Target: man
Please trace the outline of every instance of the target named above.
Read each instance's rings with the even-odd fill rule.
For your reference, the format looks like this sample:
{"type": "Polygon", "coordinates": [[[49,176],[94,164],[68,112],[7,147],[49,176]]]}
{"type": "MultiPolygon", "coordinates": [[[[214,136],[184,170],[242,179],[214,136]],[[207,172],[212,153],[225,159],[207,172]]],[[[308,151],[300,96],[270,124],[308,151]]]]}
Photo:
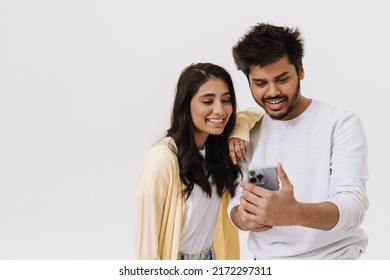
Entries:
{"type": "MultiPolygon", "coordinates": [[[[236,195],[230,202],[228,211],[233,222],[240,229],[250,231],[248,238],[248,247],[256,259],[357,259],[365,251],[367,244],[367,236],[360,226],[363,221],[368,204],[365,185],[368,178],[367,157],[367,147],[364,130],[358,117],[354,114],[302,95],[300,85],[305,75],[302,59],[304,53],[303,40],[298,29],[262,24],[257,24],[233,47],[233,55],[237,68],[247,76],[252,95],[257,104],[267,113],[243,112],[237,120],[237,126],[231,137],[244,139],[249,127],[251,148],[246,156],[243,171],[271,166],[277,166],[281,189],[273,191],[243,181],[237,189],[236,195]]],[[[240,151],[239,147],[233,147],[237,140],[230,140],[232,160],[234,157],[234,149],[240,151]]]]}

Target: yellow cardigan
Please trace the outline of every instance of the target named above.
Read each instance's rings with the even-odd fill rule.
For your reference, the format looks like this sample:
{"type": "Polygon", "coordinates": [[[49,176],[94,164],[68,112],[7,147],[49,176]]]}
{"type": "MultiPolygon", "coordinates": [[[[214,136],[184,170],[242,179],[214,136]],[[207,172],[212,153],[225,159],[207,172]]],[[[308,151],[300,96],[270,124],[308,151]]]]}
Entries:
{"type": "MultiPolygon", "coordinates": [[[[175,150],[169,143],[169,138],[164,138],[149,151],[143,164],[138,179],[138,188],[137,192],[138,210],[138,217],[135,249],[136,259],[150,259],[177,260],[184,213],[184,199],[182,194],[183,186],[179,176],[179,167],[175,150]]],[[[227,213],[229,195],[226,191],[223,196],[216,229],[214,237],[214,246],[217,259],[239,259],[239,243],[238,230],[231,223],[227,213]]]]}
{"type": "Polygon", "coordinates": [[[250,130],[253,128],[255,124],[261,120],[265,113],[264,112],[260,107],[249,107],[244,110],[237,113],[237,118],[235,126],[229,137],[230,138],[239,138],[246,141],[250,142],[250,130]]]}

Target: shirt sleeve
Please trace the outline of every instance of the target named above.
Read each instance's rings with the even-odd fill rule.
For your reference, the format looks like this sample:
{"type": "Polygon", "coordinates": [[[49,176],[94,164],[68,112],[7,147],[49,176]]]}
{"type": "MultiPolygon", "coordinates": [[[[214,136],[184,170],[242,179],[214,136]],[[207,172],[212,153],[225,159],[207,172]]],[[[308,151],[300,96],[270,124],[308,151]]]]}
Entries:
{"type": "Polygon", "coordinates": [[[250,140],[250,133],[249,135],[250,130],[254,127],[257,122],[260,121],[264,114],[264,112],[259,108],[255,107],[252,107],[248,108],[243,111],[237,113],[237,117],[236,124],[232,132],[229,137],[230,138],[238,138],[249,142],[250,140]]]}
{"type": "MultiPolygon", "coordinates": [[[[240,197],[242,196],[242,192],[243,190],[240,186],[239,184],[238,184],[235,189],[235,194],[230,200],[227,209],[228,215],[232,224],[235,225],[231,218],[230,214],[232,209],[236,206],[240,205],[240,197]]],[[[248,168],[247,167],[247,163],[246,161],[242,161],[238,163],[243,175],[243,180],[241,181],[247,181],[248,178],[247,173],[248,168]]]]}
{"type": "Polygon", "coordinates": [[[355,114],[351,114],[344,118],[338,121],[335,126],[332,140],[333,144],[331,154],[330,196],[329,201],[334,203],[339,208],[339,221],[331,231],[343,231],[352,230],[360,226],[364,219],[369,203],[366,188],[366,183],[368,179],[367,152],[367,144],[364,130],[360,120],[355,114]]]}
{"type": "Polygon", "coordinates": [[[157,146],[152,148],[148,153],[139,173],[137,184],[137,200],[138,206],[137,234],[135,248],[137,259],[147,259],[151,260],[160,259],[161,257],[159,253],[159,238],[163,215],[163,211],[166,200],[170,177],[170,170],[169,166],[170,158],[168,151],[166,149],[157,146]]]}

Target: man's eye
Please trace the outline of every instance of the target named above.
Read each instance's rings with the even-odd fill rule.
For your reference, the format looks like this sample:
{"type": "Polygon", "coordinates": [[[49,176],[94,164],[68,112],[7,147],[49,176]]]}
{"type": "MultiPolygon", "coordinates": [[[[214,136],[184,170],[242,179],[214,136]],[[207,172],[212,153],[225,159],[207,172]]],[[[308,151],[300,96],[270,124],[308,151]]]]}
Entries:
{"type": "Polygon", "coordinates": [[[278,83],[283,83],[287,82],[288,78],[284,78],[286,79],[280,79],[279,78],[278,83]]]}

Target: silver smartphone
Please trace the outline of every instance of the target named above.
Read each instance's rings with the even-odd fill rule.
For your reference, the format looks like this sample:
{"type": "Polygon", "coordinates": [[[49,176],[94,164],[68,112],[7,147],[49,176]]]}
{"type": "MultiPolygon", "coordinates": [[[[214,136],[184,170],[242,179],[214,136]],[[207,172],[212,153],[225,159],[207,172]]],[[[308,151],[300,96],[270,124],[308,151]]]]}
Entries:
{"type": "Polygon", "coordinates": [[[278,176],[276,167],[265,167],[267,168],[253,169],[248,170],[248,182],[255,184],[264,188],[270,190],[274,191],[279,190],[278,176]]]}

